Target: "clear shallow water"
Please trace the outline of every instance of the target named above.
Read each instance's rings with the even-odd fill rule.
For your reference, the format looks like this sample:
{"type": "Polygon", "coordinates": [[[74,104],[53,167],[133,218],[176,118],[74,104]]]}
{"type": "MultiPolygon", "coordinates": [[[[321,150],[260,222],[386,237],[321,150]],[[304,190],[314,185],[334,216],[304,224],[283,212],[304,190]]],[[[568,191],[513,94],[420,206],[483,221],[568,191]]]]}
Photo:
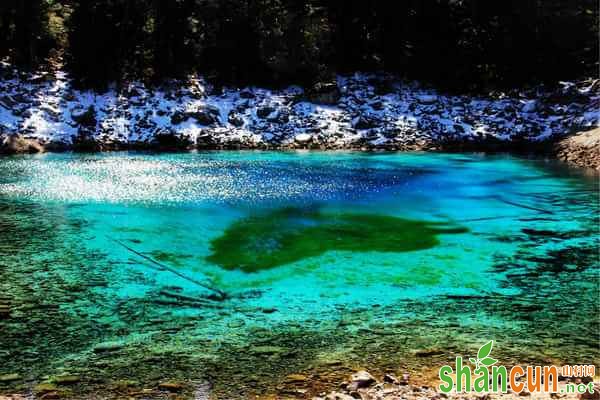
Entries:
{"type": "Polygon", "coordinates": [[[466,353],[491,338],[498,341],[497,350],[507,363],[525,360],[598,363],[599,339],[598,178],[548,162],[511,157],[462,154],[399,154],[216,152],[154,155],[118,153],[91,155],[58,154],[0,159],[0,306],[11,311],[1,319],[0,373],[20,373],[21,379],[5,384],[5,390],[23,390],[62,372],[77,373],[81,378],[71,397],[96,385],[111,389],[127,378],[144,387],[165,379],[210,383],[230,396],[273,391],[286,374],[357,367],[396,371],[438,367],[447,358],[466,353]],[[209,286],[227,294],[227,300],[217,301],[209,286]]]}

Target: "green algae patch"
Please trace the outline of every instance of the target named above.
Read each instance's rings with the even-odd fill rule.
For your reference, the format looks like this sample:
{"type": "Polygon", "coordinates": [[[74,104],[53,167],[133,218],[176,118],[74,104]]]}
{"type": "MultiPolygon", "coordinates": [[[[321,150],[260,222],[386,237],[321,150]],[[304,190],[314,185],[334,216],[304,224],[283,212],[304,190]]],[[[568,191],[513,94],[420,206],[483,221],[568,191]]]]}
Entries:
{"type": "Polygon", "coordinates": [[[239,269],[245,272],[254,272],[264,269],[269,269],[319,255],[332,250],[355,252],[405,252],[429,249],[439,244],[437,235],[466,233],[467,229],[462,227],[446,226],[442,223],[414,220],[382,215],[323,212],[318,210],[307,210],[295,208],[285,208],[262,215],[248,217],[231,225],[221,236],[211,241],[212,254],[208,256],[207,260],[228,270],[239,269]]]}

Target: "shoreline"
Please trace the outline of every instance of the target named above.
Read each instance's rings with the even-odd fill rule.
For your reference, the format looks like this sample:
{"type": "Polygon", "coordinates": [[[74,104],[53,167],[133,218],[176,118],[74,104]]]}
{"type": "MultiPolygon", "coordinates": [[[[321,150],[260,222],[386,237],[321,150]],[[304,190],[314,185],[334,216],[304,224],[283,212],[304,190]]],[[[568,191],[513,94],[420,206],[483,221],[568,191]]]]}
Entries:
{"type": "Polygon", "coordinates": [[[400,148],[393,146],[363,146],[331,147],[309,146],[300,144],[261,146],[228,145],[200,146],[189,143],[185,145],[167,145],[159,143],[97,143],[85,146],[63,144],[59,145],[55,144],[46,145],[36,140],[18,135],[0,138],[0,157],[5,156],[24,154],[59,153],[69,152],[82,153],[89,153],[138,151],[142,152],[163,153],[215,151],[313,151],[336,152],[393,153],[413,152],[470,153],[500,154],[504,153],[555,159],[573,167],[600,171],[600,128],[596,128],[589,131],[580,132],[560,139],[539,143],[517,142],[481,142],[459,141],[443,143],[430,143],[423,145],[400,148]]]}
{"type": "Polygon", "coordinates": [[[337,77],[330,82],[320,82],[311,87],[291,86],[279,89],[255,87],[216,87],[199,76],[155,86],[132,82],[101,92],[75,89],[68,75],[62,71],[52,72],[24,73],[3,62],[0,66],[0,136],[0,153],[8,154],[69,151],[86,152],[132,150],[157,151],[224,150],[294,150],[409,151],[463,151],[533,153],[572,161],[576,165],[600,168],[600,160],[587,154],[596,150],[597,146],[587,151],[579,151],[579,141],[564,141],[580,132],[592,130],[597,138],[600,119],[600,80],[592,79],[485,94],[450,94],[384,73],[356,73],[337,77]]]}

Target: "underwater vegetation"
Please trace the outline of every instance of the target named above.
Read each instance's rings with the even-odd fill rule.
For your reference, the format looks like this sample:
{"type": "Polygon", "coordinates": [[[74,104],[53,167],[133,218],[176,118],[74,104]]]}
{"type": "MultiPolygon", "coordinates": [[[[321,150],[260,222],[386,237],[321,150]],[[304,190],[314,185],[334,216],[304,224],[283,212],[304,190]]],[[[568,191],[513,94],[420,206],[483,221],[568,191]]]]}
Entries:
{"type": "Polygon", "coordinates": [[[457,234],[469,232],[467,228],[448,226],[444,223],[413,220],[390,216],[370,214],[338,213],[289,207],[272,211],[263,215],[251,216],[233,224],[225,230],[224,234],[211,242],[212,254],[207,257],[208,261],[219,265],[226,269],[240,269],[246,272],[255,272],[259,270],[272,268],[322,254],[332,250],[356,252],[405,252],[428,249],[439,244],[437,234],[457,234]]]}

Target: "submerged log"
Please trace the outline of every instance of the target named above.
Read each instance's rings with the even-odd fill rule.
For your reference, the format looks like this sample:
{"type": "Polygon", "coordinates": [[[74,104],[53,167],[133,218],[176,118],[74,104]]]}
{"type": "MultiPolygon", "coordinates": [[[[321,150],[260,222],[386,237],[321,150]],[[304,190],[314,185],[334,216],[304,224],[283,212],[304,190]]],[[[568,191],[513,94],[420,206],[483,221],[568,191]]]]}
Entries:
{"type": "Polygon", "coordinates": [[[211,283],[204,282],[200,281],[181,273],[175,269],[157,261],[152,258],[137,251],[120,241],[109,237],[106,237],[110,240],[118,244],[127,250],[149,262],[154,265],[160,267],[160,268],[176,275],[183,279],[184,279],[206,289],[216,294],[208,299],[220,301],[224,300],[228,298],[228,294],[225,292],[217,288],[211,283]]]}

